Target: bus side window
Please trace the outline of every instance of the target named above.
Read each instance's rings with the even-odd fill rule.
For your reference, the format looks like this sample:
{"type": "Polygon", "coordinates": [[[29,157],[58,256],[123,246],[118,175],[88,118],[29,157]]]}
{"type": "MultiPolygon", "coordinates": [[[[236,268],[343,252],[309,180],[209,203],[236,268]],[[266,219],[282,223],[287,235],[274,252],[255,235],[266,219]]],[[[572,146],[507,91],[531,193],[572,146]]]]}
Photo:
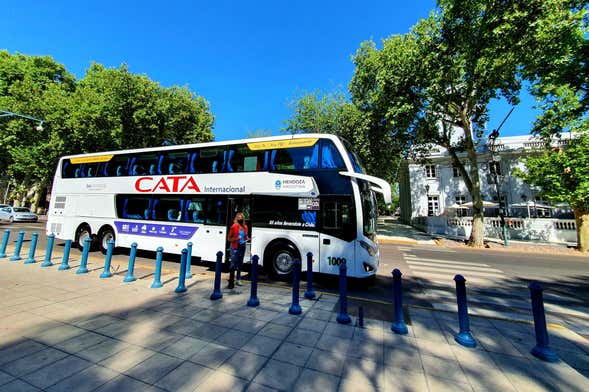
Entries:
{"type": "MultiPolygon", "coordinates": [[[[321,140],[321,168],[326,169],[345,168],[345,166],[341,155],[331,140],[321,140]]],[[[317,143],[315,147],[319,147],[317,143]]],[[[316,151],[314,149],[314,156],[316,151]]]]}
{"type": "Polygon", "coordinates": [[[192,199],[187,202],[187,211],[185,219],[187,221],[195,223],[204,223],[204,216],[203,205],[206,200],[204,199],[192,199]]]}
{"type": "Polygon", "coordinates": [[[206,219],[206,223],[209,224],[224,225],[226,218],[226,207],[225,200],[219,197],[216,197],[208,199],[207,204],[206,219]]]}

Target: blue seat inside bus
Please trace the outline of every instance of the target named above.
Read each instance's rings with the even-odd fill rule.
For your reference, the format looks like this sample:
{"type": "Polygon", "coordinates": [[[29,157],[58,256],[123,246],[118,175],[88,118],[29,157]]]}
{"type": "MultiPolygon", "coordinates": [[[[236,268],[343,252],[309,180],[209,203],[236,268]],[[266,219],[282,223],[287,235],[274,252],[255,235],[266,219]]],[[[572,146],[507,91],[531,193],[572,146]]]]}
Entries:
{"type": "Polygon", "coordinates": [[[123,203],[123,210],[122,212],[123,218],[128,219],[143,219],[143,217],[139,214],[129,214],[127,210],[127,208],[129,200],[126,197],[123,203]]]}

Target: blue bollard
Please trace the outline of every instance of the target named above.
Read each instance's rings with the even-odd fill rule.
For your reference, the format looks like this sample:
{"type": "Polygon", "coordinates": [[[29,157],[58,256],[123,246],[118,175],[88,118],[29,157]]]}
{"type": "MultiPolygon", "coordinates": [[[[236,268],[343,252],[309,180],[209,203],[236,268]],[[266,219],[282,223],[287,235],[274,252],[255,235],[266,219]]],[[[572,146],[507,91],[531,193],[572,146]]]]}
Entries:
{"type": "Polygon", "coordinates": [[[114,240],[110,239],[107,243],[107,250],[105,258],[105,262],[103,271],[99,277],[102,279],[108,278],[112,277],[112,273],[110,272],[112,256],[114,251],[114,247],[115,243],[114,240]]]}
{"type": "Polygon", "coordinates": [[[8,255],[6,255],[6,250],[9,240],[10,234],[10,230],[8,229],[7,228],[4,232],[4,234],[1,246],[0,247],[0,258],[4,258],[8,255]]]}
{"type": "Polygon", "coordinates": [[[48,235],[48,239],[46,252],[44,260],[42,264],[41,263],[41,267],[49,267],[53,265],[51,261],[51,257],[54,243],[55,235],[52,233],[48,235]]]}
{"type": "Polygon", "coordinates": [[[84,239],[81,262],[76,274],[84,274],[88,273],[87,264],[89,251],[91,242],[91,238],[88,237],[84,239]]]}
{"type": "Polygon", "coordinates": [[[221,277],[222,265],[222,260],[223,252],[219,251],[216,255],[217,256],[215,268],[214,289],[214,290],[210,297],[210,300],[216,300],[220,299],[224,296],[223,295],[220,288],[221,277]]]}
{"type": "Polygon", "coordinates": [[[299,303],[299,292],[300,274],[300,270],[301,264],[299,259],[294,259],[293,278],[292,299],[292,303],[289,309],[289,314],[297,315],[302,313],[301,307],[299,303]]]}
{"type": "Polygon", "coordinates": [[[193,244],[192,242],[188,242],[187,247],[187,254],[186,273],[186,279],[188,279],[192,278],[191,270],[192,250],[193,244]]]}
{"type": "Polygon", "coordinates": [[[365,327],[364,326],[364,311],[363,306],[360,306],[358,310],[358,326],[361,328],[365,327]]]}
{"type": "Polygon", "coordinates": [[[187,290],[185,284],[186,263],[187,261],[187,250],[186,248],[182,250],[181,261],[179,275],[179,282],[177,287],[175,290],[176,293],[180,293],[188,291],[187,290]]]}
{"type": "Polygon", "coordinates": [[[247,306],[251,307],[255,307],[259,306],[260,302],[257,296],[257,280],[258,278],[257,273],[257,269],[259,260],[259,256],[255,255],[252,257],[251,276],[251,285],[250,298],[247,303],[247,306]]]}
{"type": "Polygon", "coordinates": [[[465,282],[465,278],[459,274],[454,277],[454,281],[456,282],[456,290],[458,311],[459,327],[459,331],[454,337],[456,342],[466,347],[476,347],[476,342],[471,333],[469,327],[469,320],[468,315],[465,282]]]}
{"type": "Polygon", "coordinates": [[[313,299],[317,296],[316,295],[313,289],[313,274],[312,263],[313,265],[312,259],[313,255],[310,251],[307,254],[307,288],[305,292],[304,297],[307,299],[313,299]]]}
{"type": "Polygon", "coordinates": [[[394,319],[392,324],[391,329],[394,333],[404,335],[408,333],[408,328],[404,321],[402,298],[402,273],[397,269],[392,270],[393,280],[393,288],[394,310],[394,319]]]}
{"type": "Polygon", "coordinates": [[[549,347],[549,339],[548,335],[543,302],[543,289],[538,282],[532,282],[529,286],[531,296],[532,308],[534,320],[534,324],[536,339],[536,346],[531,350],[531,354],[542,360],[549,362],[558,362],[559,359],[555,352],[549,347]]]}
{"type": "Polygon", "coordinates": [[[135,281],[136,279],[134,276],[134,267],[136,256],[137,248],[138,244],[134,242],[131,244],[130,255],[129,257],[127,273],[123,281],[126,283],[135,281]]]}
{"type": "Polygon", "coordinates": [[[67,270],[71,268],[70,267],[68,263],[69,259],[72,241],[72,240],[69,239],[65,241],[64,247],[64,251],[61,265],[57,269],[61,271],[63,270],[67,270]]]}
{"type": "Polygon", "coordinates": [[[21,252],[22,245],[24,238],[25,232],[24,230],[20,230],[18,234],[17,241],[13,256],[8,260],[13,261],[17,261],[22,259],[20,255],[20,250],[21,252]]]}
{"type": "Polygon", "coordinates": [[[163,258],[163,246],[162,248],[161,246],[157,248],[156,252],[156,265],[155,269],[154,280],[151,286],[151,288],[159,288],[163,287],[162,283],[161,282],[161,273],[163,258]]]}
{"type": "Polygon", "coordinates": [[[24,261],[24,264],[29,264],[34,263],[36,262],[35,257],[35,253],[39,234],[35,231],[32,235],[31,246],[30,246],[28,258],[24,261]]]}
{"type": "Polygon", "coordinates": [[[347,309],[347,267],[345,262],[342,262],[339,267],[339,282],[340,300],[339,298],[340,306],[340,311],[337,317],[336,316],[336,321],[341,324],[347,324],[351,323],[351,318],[348,314],[347,309]]]}

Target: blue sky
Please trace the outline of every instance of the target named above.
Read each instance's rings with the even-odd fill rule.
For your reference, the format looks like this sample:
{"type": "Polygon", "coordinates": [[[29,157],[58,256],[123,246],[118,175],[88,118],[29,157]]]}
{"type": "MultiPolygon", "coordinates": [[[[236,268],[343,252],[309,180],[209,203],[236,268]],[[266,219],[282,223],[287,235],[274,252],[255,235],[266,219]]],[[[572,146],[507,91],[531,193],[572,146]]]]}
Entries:
{"type": "MultiPolygon", "coordinates": [[[[261,129],[270,130],[277,134],[290,114],[287,104],[303,92],[317,90],[323,91],[346,90],[354,70],[351,58],[362,41],[373,38],[377,42],[392,34],[402,34],[434,8],[435,1],[296,1],[166,1],[67,1],[47,2],[22,0],[4,4],[0,16],[0,49],[31,55],[50,55],[78,77],[82,77],[93,60],[112,68],[126,62],[132,72],[144,74],[166,86],[185,85],[208,100],[216,117],[214,132],[217,141],[246,137],[248,131],[261,129]]],[[[528,134],[534,116],[530,98],[526,97],[502,128],[502,135],[528,134]]],[[[510,109],[505,105],[496,102],[492,106],[489,130],[498,125],[510,109]]]]}

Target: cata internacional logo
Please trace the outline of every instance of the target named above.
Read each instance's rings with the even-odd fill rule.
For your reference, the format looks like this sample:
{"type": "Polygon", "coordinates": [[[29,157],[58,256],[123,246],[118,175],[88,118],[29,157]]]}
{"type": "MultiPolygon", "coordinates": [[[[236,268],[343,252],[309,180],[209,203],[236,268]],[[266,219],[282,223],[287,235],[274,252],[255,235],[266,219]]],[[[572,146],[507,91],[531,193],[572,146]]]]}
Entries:
{"type": "Polygon", "coordinates": [[[281,180],[276,180],[275,183],[275,189],[277,190],[281,189],[282,184],[281,180]]]}

